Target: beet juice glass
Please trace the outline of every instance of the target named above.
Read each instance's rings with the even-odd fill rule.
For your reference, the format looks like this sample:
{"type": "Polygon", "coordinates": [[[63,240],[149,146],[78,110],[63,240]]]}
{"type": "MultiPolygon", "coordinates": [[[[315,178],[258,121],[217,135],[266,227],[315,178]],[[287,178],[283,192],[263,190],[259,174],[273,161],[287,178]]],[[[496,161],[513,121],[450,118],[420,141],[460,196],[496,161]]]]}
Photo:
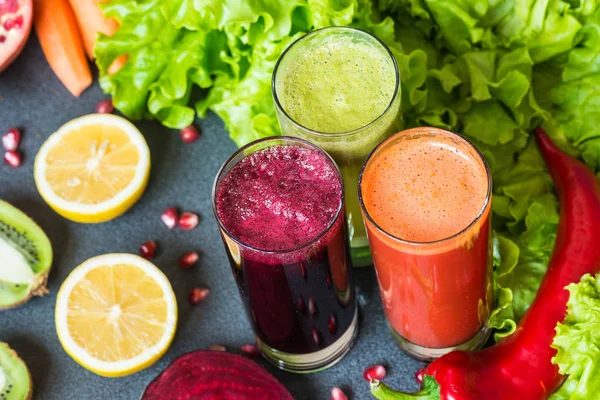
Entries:
{"type": "Polygon", "coordinates": [[[386,317],[393,335],[402,350],[419,359],[430,360],[455,349],[473,350],[480,347],[487,341],[490,332],[487,325],[493,298],[492,284],[491,199],[491,175],[485,159],[477,149],[461,136],[441,129],[424,127],[403,131],[382,142],[372,153],[366,161],[359,179],[359,198],[367,229],[386,317]]]}
{"type": "Polygon", "coordinates": [[[284,370],[299,373],[314,372],[331,366],[349,351],[357,335],[357,312],[344,216],[344,186],[339,169],[328,154],[316,146],[304,140],[287,137],[274,137],[255,141],[240,149],[225,162],[218,174],[213,187],[213,207],[234,277],[248,316],[253,326],[260,352],[269,362],[284,370]]]}

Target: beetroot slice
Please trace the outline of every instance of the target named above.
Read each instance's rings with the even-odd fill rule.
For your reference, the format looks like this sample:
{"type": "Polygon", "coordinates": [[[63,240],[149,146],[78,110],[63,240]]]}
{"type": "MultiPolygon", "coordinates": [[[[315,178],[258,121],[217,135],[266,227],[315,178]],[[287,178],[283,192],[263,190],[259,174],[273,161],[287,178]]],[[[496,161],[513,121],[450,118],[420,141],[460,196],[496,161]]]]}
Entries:
{"type": "Polygon", "coordinates": [[[223,352],[209,351],[196,351],[181,356],[162,372],[146,389],[141,400],[248,400],[293,400],[292,396],[281,383],[255,362],[240,356],[223,352]]]}

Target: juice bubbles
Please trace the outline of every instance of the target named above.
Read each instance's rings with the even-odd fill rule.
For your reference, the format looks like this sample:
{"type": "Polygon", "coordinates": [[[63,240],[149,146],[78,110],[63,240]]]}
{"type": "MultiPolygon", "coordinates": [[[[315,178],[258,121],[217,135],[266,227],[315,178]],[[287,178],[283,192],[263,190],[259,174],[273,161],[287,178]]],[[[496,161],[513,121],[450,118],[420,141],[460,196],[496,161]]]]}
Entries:
{"type": "Polygon", "coordinates": [[[252,323],[261,352],[267,360],[279,367],[294,372],[310,372],[336,363],[350,348],[357,333],[356,308],[344,220],[343,185],[338,169],[326,153],[312,145],[301,140],[283,137],[266,139],[252,143],[241,149],[227,161],[217,177],[213,194],[215,214],[219,223],[233,273],[249,318],[252,323]]]}
{"type": "Polygon", "coordinates": [[[471,349],[481,346],[490,334],[486,326],[492,303],[492,270],[490,217],[491,199],[491,182],[488,167],[481,155],[472,145],[458,135],[434,128],[417,128],[398,133],[381,144],[367,160],[360,181],[360,194],[386,317],[401,348],[417,358],[428,359],[437,357],[455,348],[471,349]]]}
{"type": "Polygon", "coordinates": [[[283,134],[304,138],[322,147],[334,158],[342,173],[346,189],[346,210],[348,230],[352,253],[352,259],[355,265],[369,265],[371,261],[366,234],[358,202],[357,181],[363,162],[371,150],[381,141],[400,129],[401,121],[398,69],[394,58],[385,45],[369,34],[352,28],[333,27],[319,30],[303,37],[289,47],[280,58],[273,75],[273,90],[278,118],[283,134]]]}

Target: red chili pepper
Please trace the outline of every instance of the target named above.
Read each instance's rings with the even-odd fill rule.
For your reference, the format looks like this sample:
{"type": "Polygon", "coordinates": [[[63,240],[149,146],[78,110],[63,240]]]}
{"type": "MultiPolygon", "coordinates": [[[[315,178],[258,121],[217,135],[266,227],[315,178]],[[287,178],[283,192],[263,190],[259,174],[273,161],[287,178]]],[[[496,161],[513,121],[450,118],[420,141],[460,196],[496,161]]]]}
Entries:
{"type": "Polygon", "coordinates": [[[424,371],[423,389],[420,393],[406,394],[393,391],[377,381],[371,382],[371,392],[379,399],[389,399],[494,400],[546,400],[565,380],[551,360],[556,353],[551,347],[557,323],[564,320],[569,293],[564,289],[570,283],[578,282],[585,273],[600,273],[600,182],[583,163],[564,153],[552,142],[543,130],[537,128],[536,133],[538,144],[554,182],[560,202],[560,218],[555,245],[548,269],[534,302],[519,324],[515,333],[491,347],[477,352],[454,351],[434,361],[424,371]]]}

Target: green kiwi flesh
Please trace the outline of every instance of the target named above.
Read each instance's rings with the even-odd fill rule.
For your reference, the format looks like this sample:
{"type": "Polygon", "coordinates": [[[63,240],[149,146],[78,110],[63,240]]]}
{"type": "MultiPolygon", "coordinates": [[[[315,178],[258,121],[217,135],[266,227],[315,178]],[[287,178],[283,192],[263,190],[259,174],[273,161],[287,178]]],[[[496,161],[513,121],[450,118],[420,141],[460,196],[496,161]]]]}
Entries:
{"type": "Polygon", "coordinates": [[[18,356],[7,344],[0,342],[0,400],[29,400],[32,396],[32,382],[29,370],[26,365],[18,356]]]}
{"type": "MultiPolygon", "coordinates": [[[[24,303],[34,295],[42,295],[47,292],[45,287],[53,256],[52,249],[49,239],[40,227],[24,213],[8,203],[0,200],[0,309],[12,308],[24,303]]],[[[1,396],[0,400],[4,400],[1,396]]]]}

